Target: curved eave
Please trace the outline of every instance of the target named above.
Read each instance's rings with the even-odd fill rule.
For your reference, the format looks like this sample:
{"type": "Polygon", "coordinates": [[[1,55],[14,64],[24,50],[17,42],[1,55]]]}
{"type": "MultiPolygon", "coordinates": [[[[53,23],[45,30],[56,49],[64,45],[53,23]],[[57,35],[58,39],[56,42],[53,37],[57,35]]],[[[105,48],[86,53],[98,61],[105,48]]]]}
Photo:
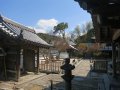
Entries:
{"type": "Polygon", "coordinates": [[[21,43],[22,42],[38,46],[46,47],[50,47],[53,46],[49,44],[45,41],[39,37],[37,35],[34,31],[34,30],[27,28],[27,27],[16,22],[2,16],[0,16],[0,30],[3,34],[4,32],[6,36],[11,36],[9,37],[14,38],[17,43],[21,43]]]}
{"type": "Polygon", "coordinates": [[[23,39],[21,41],[22,44],[27,43],[25,44],[30,44],[34,46],[46,48],[49,48],[53,46],[49,44],[44,45],[46,44],[43,44],[31,41],[23,39]]]}

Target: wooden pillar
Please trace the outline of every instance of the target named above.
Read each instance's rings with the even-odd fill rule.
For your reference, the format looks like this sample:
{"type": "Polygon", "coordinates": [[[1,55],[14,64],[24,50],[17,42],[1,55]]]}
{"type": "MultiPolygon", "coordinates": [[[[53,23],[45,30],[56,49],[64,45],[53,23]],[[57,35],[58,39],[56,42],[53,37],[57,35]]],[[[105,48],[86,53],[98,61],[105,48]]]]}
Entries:
{"type": "Polygon", "coordinates": [[[108,72],[108,61],[106,61],[106,72],[108,72]]]}
{"type": "Polygon", "coordinates": [[[17,55],[16,66],[16,81],[19,81],[20,73],[20,57],[21,59],[20,55],[21,51],[21,47],[22,43],[21,43],[23,36],[22,32],[24,31],[22,30],[21,29],[20,34],[16,42],[17,42],[17,46],[16,47],[17,51],[17,55]]]}
{"type": "Polygon", "coordinates": [[[19,81],[20,73],[20,48],[17,47],[17,54],[16,67],[16,81],[19,81]]]}
{"type": "Polygon", "coordinates": [[[120,42],[118,42],[118,59],[120,62],[120,42]]]}
{"type": "Polygon", "coordinates": [[[95,68],[95,61],[93,61],[93,70],[97,70],[95,68]]]}
{"type": "Polygon", "coordinates": [[[39,48],[38,46],[37,53],[37,73],[39,73],[39,48]]]}
{"type": "Polygon", "coordinates": [[[20,68],[21,72],[24,72],[24,64],[23,53],[23,49],[21,49],[20,52],[20,68]]]}
{"type": "Polygon", "coordinates": [[[112,44],[112,62],[113,66],[112,64],[113,68],[113,77],[116,77],[116,47],[114,41],[112,44]]]}

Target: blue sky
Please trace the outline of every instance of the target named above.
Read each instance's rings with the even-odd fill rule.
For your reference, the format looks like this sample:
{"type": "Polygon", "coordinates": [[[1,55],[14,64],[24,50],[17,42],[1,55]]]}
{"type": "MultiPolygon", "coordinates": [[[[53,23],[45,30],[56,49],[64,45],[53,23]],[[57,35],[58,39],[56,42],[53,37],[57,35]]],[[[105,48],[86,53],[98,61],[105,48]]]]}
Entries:
{"type": "Polygon", "coordinates": [[[81,25],[86,22],[91,20],[91,18],[90,14],[89,14],[81,8],[80,7],[78,3],[73,0],[1,0],[0,10],[0,14],[1,14],[6,17],[18,22],[24,25],[35,28],[37,32],[48,32],[48,30],[52,29],[52,27],[58,23],[63,22],[67,22],[69,26],[69,29],[68,27],[67,31],[71,31],[72,30],[79,24],[81,25]]]}

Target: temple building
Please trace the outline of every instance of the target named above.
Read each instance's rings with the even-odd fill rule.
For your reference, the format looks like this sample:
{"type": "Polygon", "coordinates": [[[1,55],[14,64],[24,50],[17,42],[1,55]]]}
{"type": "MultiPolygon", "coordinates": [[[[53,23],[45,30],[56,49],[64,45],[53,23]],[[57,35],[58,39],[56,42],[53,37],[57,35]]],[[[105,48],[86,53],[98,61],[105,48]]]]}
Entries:
{"type": "Polygon", "coordinates": [[[112,47],[112,63],[113,73],[113,77],[117,77],[120,72],[120,67],[119,69],[120,65],[120,11],[119,13],[120,7],[120,0],[74,0],[77,1],[79,3],[80,7],[87,11],[89,13],[90,13],[92,18],[93,24],[95,31],[96,37],[96,41],[100,43],[111,43],[112,47]]]}
{"type": "Polygon", "coordinates": [[[25,26],[7,18],[3,16],[0,16],[0,79],[5,80],[14,80],[18,81],[20,77],[21,76],[28,72],[33,72],[38,73],[39,71],[39,52],[42,48],[49,49],[50,46],[51,48],[51,45],[46,42],[39,37],[37,35],[35,31],[35,30],[29,28],[25,26]]]}

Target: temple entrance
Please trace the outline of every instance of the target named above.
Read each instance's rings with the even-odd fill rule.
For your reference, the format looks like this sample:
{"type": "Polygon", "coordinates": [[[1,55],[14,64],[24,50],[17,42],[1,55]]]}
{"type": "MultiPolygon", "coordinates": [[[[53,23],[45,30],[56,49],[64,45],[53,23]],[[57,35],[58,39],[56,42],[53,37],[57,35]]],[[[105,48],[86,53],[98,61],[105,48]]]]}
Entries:
{"type": "Polygon", "coordinates": [[[35,70],[35,51],[33,50],[23,50],[23,59],[22,63],[23,61],[23,66],[24,72],[34,72],[35,70]],[[28,64],[28,62],[29,62],[29,63],[28,64]]]}

